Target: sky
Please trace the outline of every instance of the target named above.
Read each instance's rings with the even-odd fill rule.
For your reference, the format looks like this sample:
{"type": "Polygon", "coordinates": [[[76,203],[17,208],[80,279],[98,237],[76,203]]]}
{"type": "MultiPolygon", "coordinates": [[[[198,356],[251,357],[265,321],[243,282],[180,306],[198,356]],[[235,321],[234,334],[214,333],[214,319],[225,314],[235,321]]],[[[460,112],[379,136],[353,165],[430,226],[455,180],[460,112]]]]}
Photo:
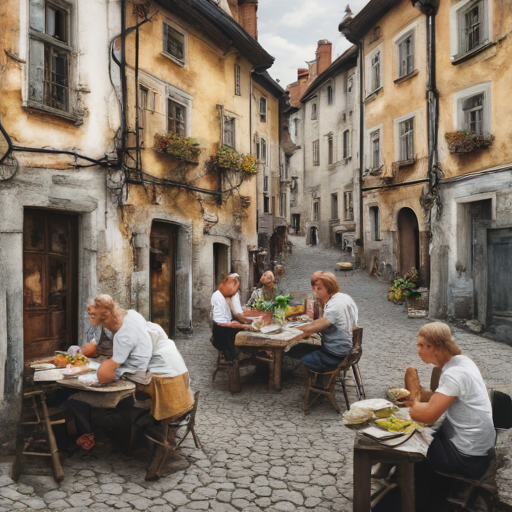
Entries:
{"type": "MultiPolygon", "coordinates": [[[[306,61],[314,60],[317,42],[322,39],[327,39],[333,43],[333,60],[349,47],[350,43],[338,32],[338,25],[345,15],[347,0],[258,0],[258,40],[268,53],[276,59],[269,72],[274,79],[278,79],[283,87],[297,80],[297,69],[307,67],[306,61]]],[[[350,6],[354,14],[358,13],[370,0],[350,0],[350,6]]]]}

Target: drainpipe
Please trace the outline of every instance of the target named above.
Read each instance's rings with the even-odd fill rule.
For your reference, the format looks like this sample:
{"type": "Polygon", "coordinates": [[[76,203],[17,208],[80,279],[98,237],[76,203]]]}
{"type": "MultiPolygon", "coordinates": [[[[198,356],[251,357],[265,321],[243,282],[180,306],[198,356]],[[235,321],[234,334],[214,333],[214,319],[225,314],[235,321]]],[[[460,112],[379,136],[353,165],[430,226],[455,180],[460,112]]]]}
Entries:
{"type": "Polygon", "coordinates": [[[121,0],[121,67],[120,65],[121,83],[122,109],[121,122],[121,146],[119,160],[121,167],[124,166],[127,130],[127,120],[126,116],[127,108],[127,93],[126,70],[126,0],[121,0]]]}
{"type": "Polygon", "coordinates": [[[362,38],[357,44],[359,52],[358,58],[359,62],[359,127],[359,174],[358,178],[359,186],[359,224],[360,246],[361,255],[359,259],[362,267],[362,260],[364,257],[364,237],[363,220],[364,216],[363,195],[363,180],[364,158],[364,133],[365,129],[364,122],[364,98],[363,100],[364,88],[363,84],[364,75],[363,71],[364,65],[363,54],[364,44],[362,38]]]}

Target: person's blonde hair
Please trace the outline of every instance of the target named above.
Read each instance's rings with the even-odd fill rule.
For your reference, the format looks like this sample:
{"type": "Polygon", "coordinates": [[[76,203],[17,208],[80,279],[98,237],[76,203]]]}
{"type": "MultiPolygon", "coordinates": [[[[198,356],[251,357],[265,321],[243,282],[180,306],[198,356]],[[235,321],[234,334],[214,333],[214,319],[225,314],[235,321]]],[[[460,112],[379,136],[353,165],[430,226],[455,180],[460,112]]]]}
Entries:
{"type": "Polygon", "coordinates": [[[116,302],[113,299],[110,295],[106,294],[101,294],[96,297],[91,301],[91,305],[98,308],[102,308],[110,312],[115,319],[120,319],[126,315],[126,311],[120,307],[120,305],[116,302]]]}
{"type": "Polygon", "coordinates": [[[332,273],[328,272],[323,272],[316,280],[316,282],[321,281],[325,287],[330,295],[340,292],[339,284],[336,277],[332,273]]]}
{"type": "Polygon", "coordinates": [[[321,271],[316,271],[312,274],[311,279],[311,285],[313,288],[316,284],[316,282],[320,276],[325,272],[321,271]]]}
{"type": "Polygon", "coordinates": [[[453,338],[449,326],[441,322],[433,322],[425,325],[420,328],[418,335],[425,339],[429,343],[435,347],[443,349],[450,353],[452,355],[458,355],[462,354],[462,350],[458,346],[453,338]]]}

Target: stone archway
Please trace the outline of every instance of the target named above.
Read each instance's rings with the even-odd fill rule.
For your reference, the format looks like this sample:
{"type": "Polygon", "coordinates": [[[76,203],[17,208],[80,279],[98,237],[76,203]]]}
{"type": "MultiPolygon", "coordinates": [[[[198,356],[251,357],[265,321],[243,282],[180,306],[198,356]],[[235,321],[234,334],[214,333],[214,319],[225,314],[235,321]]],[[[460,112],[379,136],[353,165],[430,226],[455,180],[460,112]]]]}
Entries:
{"type": "Polygon", "coordinates": [[[397,223],[398,229],[399,261],[399,273],[402,275],[406,273],[414,266],[419,272],[420,268],[420,243],[419,224],[415,213],[411,208],[403,207],[398,213],[397,223]]]}

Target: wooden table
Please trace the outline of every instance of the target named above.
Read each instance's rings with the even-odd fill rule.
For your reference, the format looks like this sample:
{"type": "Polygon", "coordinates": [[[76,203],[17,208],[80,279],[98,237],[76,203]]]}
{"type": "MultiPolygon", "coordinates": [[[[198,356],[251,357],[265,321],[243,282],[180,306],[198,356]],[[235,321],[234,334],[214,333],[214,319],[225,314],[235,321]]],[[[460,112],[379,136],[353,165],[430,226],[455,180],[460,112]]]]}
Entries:
{"type": "MultiPolygon", "coordinates": [[[[235,339],[235,345],[241,349],[241,351],[253,354],[258,359],[268,362],[270,367],[269,388],[281,391],[281,377],[283,353],[287,347],[304,334],[302,331],[294,328],[284,329],[280,334],[266,334],[248,331],[242,331],[238,333],[235,339]],[[262,353],[266,356],[257,355],[262,353]]],[[[311,341],[303,340],[307,343],[312,343],[311,341]]]]}
{"type": "Polygon", "coordinates": [[[401,491],[403,512],[415,512],[414,468],[414,464],[421,461],[426,457],[418,451],[407,449],[407,442],[399,448],[387,447],[359,433],[355,438],[354,449],[353,498],[353,512],[369,512],[371,507],[371,467],[379,462],[397,464],[399,471],[399,484],[401,491]]]}

